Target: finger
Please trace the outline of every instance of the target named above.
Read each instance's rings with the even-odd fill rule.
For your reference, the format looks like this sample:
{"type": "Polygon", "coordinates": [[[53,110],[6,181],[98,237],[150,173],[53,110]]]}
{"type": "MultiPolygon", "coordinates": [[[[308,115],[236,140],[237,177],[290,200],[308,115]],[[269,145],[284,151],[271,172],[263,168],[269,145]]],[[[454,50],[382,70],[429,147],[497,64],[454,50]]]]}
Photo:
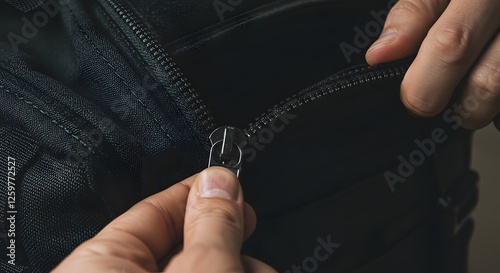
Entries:
{"type": "Polygon", "coordinates": [[[167,253],[167,251],[182,240],[184,217],[184,209],[191,186],[194,182],[196,176],[192,176],[160,193],[152,196],[137,204],[128,211],[113,221],[107,226],[95,237],[79,246],[66,260],[62,262],[55,272],[101,272],[102,268],[126,268],[144,269],[150,271],[158,271],[157,261],[167,253]]]}
{"type": "Polygon", "coordinates": [[[250,257],[246,256],[242,256],[241,258],[245,271],[243,272],[248,273],[276,273],[278,272],[268,265],[260,261],[250,257]]]}
{"type": "MultiPolygon", "coordinates": [[[[244,240],[247,240],[253,233],[256,227],[256,214],[253,208],[247,203],[245,203],[244,210],[244,219],[245,217],[244,224],[245,224],[244,231],[244,240]]],[[[182,250],[182,244],[180,244],[170,249],[172,250],[158,262],[158,267],[161,268],[165,268],[174,256],[178,255],[182,250]]]]}
{"type": "Polygon", "coordinates": [[[220,167],[212,167],[200,173],[195,182],[189,195],[185,218],[184,235],[184,251],[170,263],[165,272],[204,272],[208,273],[223,272],[243,272],[243,266],[240,259],[240,253],[244,235],[244,204],[242,191],[236,176],[227,169],[220,167]]]}
{"type": "Polygon", "coordinates": [[[419,47],[426,36],[429,30],[446,8],[450,0],[401,0],[391,9],[387,17],[382,33],[379,38],[370,48],[366,54],[366,61],[371,65],[379,64],[396,60],[413,55],[417,52],[419,47]]]}
{"type": "Polygon", "coordinates": [[[464,107],[468,117],[462,117],[462,127],[472,130],[482,128],[488,125],[500,111],[500,36],[498,33],[495,38],[475,66],[470,74],[462,97],[460,102],[464,107]]]}
{"type": "Polygon", "coordinates": [[[189,196],[185,219],[185,234],[184,245],[186,250],[193,246],[197,246],[205,243],[210,246],[220,246],[226,249],[239,254],[244,235],[243,236],[244,224],[244,203],[240,185],[235,175],[225,168],[217,167],[219,168],[210,168],[206,170],[199,175],[189,196]]]}
{"type": "Polygon", "coordinates": [[[406,74],[402,83],[401,90],[402,101],[409,110],[417,115],[427,117],[433,116],[442,111],[449,101],[455,89],[470,69],[487,43],[495,35],[500,23],[500,16],[498,16],[500,1],[494,0],[478,0],[474,1],[462,0],[451,1],[443,14],[429,32],[422,45],[416,58],[406,74]]]}

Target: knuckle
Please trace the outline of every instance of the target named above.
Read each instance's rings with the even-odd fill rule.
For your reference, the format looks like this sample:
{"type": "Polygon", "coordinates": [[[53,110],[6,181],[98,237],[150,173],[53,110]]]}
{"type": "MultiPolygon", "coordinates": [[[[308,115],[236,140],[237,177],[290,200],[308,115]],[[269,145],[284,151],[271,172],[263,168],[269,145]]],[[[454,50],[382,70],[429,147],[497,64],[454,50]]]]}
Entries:
{"type": "Polygon", "coordinates": [[[240,218],[232,207],[224,206],[215,206],[212,204],[204,203],[206,204],[199,204],[192,217],[193,222],[204,221],[215,221],[219,223],[225,224],[232,227],[238,228],[241,226],[241,222],[240,218]]]}
{"type": "Polygon", "coordinates": [[[82,257],[118,257],[133,261],[146,262],[151,260],[151,254],[144,250],[144,245],[137,237],[123,233],[120,233],[120,240],[114,239],[106,239],[102,238],[98,239],[92,239],[79,246],[75,252],[82,257]],[[129,241],[128,247],[124,246],[121,241],[129,241]]]}
{"type": "Polygon", "coordinates": [[[462,23],[457,21],[448,21],[436,26],[430,42],[430,46],[437,57],[445,64],[455,66],[463,64],[468,58],[468,53],[473,45],[473,30],[469,27],[462,23]]]}
{"type": "Polygon", "coordinates": [[[94,242],[90,241],[81,246],[79,250],[79,254],[83,256],[88,256],[109,257],[113,257],[118,255],[119,254],[115,246],[112,245],[105,242],[94,242]]]}
{"type": "Polygon", "coordinates": [[[190,246],[189,251],[186,251],[182,254],[186,256],[184,257],[189,260],[202,262],[204,260],[208,258],[211,259],[211,256],[213,256],[214,252],[217,252],[221,250],[216,246],[209,246],[205,244],[199,243],[197,243],[190,246]]]}
{"type": "Polygon", "coordinates": [[[201,243],[197,243],[190,246],[189,248],[182,252],[182,256],[183,272],[199,272],[199,268],[206,268],[213,267],[213,262],[219,260],[223,259],[227,262],[218,265],[221,272],[234,273],[238,272],[242,272],[241,264],[237,263],[237,257],[239,257],[239,253],[231,252],[223,248],[211,245],[201,243]]]}

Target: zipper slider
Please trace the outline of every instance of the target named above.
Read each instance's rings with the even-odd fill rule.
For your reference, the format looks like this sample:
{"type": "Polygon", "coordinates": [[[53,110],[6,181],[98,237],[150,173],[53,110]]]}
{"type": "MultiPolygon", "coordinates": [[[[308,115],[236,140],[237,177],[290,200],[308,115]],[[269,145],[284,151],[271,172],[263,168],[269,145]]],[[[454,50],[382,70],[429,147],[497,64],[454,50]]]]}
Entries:
{"type": "Polygon", "coordinates": [[[232,171],[238,177],[241,170],[243,150],[242,149],[247,143],[246,137],[240,129],[228,126],[224,126],[218,128],[211,133],[209,137],[212,144],[208,167],[215,166],[220,166],[225,167],[232,171]]]}

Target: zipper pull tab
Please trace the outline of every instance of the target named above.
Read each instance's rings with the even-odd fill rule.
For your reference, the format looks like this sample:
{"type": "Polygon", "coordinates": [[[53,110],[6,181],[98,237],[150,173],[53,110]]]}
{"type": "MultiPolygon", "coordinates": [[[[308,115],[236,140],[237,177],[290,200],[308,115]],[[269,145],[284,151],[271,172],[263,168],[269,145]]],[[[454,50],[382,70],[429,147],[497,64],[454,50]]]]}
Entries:
{"type": "Polygon", "coordinates": [[[238,178],[241,170],[243,150],[241,149],[247,144],[247,140],[243,132],[238,128],[227,126],[220,127],[213,131],[209,137],[212,144],[208,167],[215,166],[220,166],[225,167],[235,173],[238,178]]]}

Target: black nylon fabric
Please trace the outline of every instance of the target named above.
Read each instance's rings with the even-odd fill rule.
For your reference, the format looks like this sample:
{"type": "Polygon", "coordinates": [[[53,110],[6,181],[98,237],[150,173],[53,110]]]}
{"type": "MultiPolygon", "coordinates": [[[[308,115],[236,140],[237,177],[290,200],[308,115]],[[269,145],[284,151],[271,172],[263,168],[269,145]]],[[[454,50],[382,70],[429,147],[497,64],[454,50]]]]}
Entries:
{"type": "MultiPolygon", "coordinates": [[[[0,154],[3,166],[8,166],[8,161],[10,156],[15,154],[15,164],[14,187],[18,189],[20,178],[24,173],[33,163],[37,158],[37,154],[39,154],[39,145],[24,132],[15,128],[1,127],[0,130],[0,136],[3,141],[0,144],[0,154]]],[[[8,175],[7,168],[2,168],[0,172],[0,176],[5,183],[0,184],[0,196],[2,201],[0,204],[0,237],[1,245],[4,246],[10,245],[10,239],[7,234],[15,231],[10,229],[10,221],[7,221],[6,211],[18,211],[19,215],[23,215],[24,208],[19,207],[9,208],[8,200],[7,196],[9,184],[7,180],[8,175]]],[[[28,263],[27,258],[22,246],[18,248],[17,258],[17,264],[20,265],[19,272],[27,268],[28,263]]],[[[0,268],[2,272],[7,271],[6,265],[2,263],[0,268]]],[[[20,195],[16,195],[13,197],[19,200],[20,195]]],[[[10,214],[11,215],[17,216],[17,212],[16,214],[10,214]]]]}
{"type": "MultiPolygon", "coordinates": [[[[155,78],[144,71],[136,71],[110,41],[92,24],[79,2],[71,2],[59,4],[59,10],[44,27],[38,27],[38,33],[16,49],[8,35],[12,33],[22,37],[23,17],[31,19],[41,8],[27,14],[19,13],[5,4],[1,4],[0,83],[2,125],[14,127],[35,139],[43,151],[22,177],[18,177],[19,211],[16,240],[19,254],[25,251],[27,259],[19,261],[18,267],[8,266],[5,254],[1,258],[2,272],[22,271],[26,265],[28,272],[48,272],[77,245],[97,233],[105,224],[143,198],[180,180],[201,168],[206,151],[195,137],[190,126],[179,112],[179,106],[170,101],[160,103],[144,85],[145,78],[162,93],[167,94],[165,86],[154,84],[155,78]],[[140,183],[142,175],[147,178],[147,183],[140,183]]],[[[1,150],[21,160],[23,156],[23,149],[1,150]]],[[[14,137],[16,144],[28,148],[30,144],[14,137]]],[[[2,146],[11,145],[2,139],[2,146]]],[[[176,86],[166,86],[172,90],[176,86]]]]}
{"type": "Polygon", "coordinates": [[[41,5],[45,0],[3,0],[8,3],[17,9],[23,12],[27,12],[32,10],[41,5]]]}
{"type": "MultiPolygon", "coordinates": [[[[167,1],[146,0],[142,1],[130,1],[130,4],[148,21],[151,26],[159,35],[160,40],[166,45],[176,40],[197,32],[202,32],[209,26],[221,24],[226,20],[230,20],[262,6],[269,5],[277,9],[287,4],[297,2],[308,2],[300,0],[283,0],[279,1],[259,0],[246,1],[242,0],[200,0],[194,1],[172,0],[167,1]]],[[[335,3],[346,7],[369,8],[376,8],[386,4],[387,0],[315,0],[311,2],[326,2],[335,3]]]]}
{"type": "MultiPolygon", "coordinates": [[[[208,160],[208,137],[213,124],[245,127],[259,114],[298,91],[313,89],[325,94],[338,79],[339,70],[364,63],[362,53],[347,64],[338,48],[339,42],[352,40],[352,28],[372,19],[369,8],[384,9],[386,2],[302,1],[305,5],[272,13],[288,1],[274,3],[262,11],[266,16],[228,32],[224,31],[245,22],[245,12],[264,4],[259,1],[244,3],[221,23],[210,2],[149,1],[128,3],[114,0],[48,2],[50,12],[43,6],[24,13],[12,6],[13,1],[0,1],[0,147],[1,163],[10,155],[19,161],[16,190],[18,211],[16,242],[17,266],[10,265],[5,254],[0,259],[0,272],[48,272],[79,244],[94,235],[114,218],[143,198],[164,189],[204,168],[208,160]],[[118,2],[138,13],[139,22],[129,16],[125,20],[114,4],[118,2]],[[180,68],[169,57],[161,58],[162,51],[151,51],[153,37],[160,39],[157,48],[166,48],[180,68]],[[191,107],[201,97],[207,104],[207,109],[191,107]],[[41,24],[43,11],[47,14],[47,23],[41,24]],[[321,21],[331,13],[336,15],[332,20],[321,21]],[[150,38],[141,27],[153,31],[150,38]],[[209,112],[215,112],[213,122],[209,112]],[[328,80],[314,84],[331,75],[328,80]]],[[[286,113],[295,115],[283,132],[274,132],[272,139],[259,139],[255,158],[245,163],[241,178],[246,200],[256,209],[259,221],[255,234],[245,243],[244,252],[270,264],[282,272],[292,271],[292,265],[303,266],[321,241],[330,240],[339,246],[323,263],[319,263],[314,272],[440,272],[466,272],[466,264],[450,262],[465,257],[473,226],[469,221],[456,237],[444,239],[440,231],[450,228],[442,220],[438,198],[466,176],[470,176],[470,132],[454,129],[442,117],[426,120],[411,117],[400,102],[398,90],[403,74],[387,80],[382,76],[368,84],[350,84],[359,76],[353,75],[342,95],[324,96],[286,113]],[[436,127],[443,129],[450,141],[437,146],[438,156],[430,155],[405,182],[396,184],[396,192],[392,192],[383,173],[387,171],[398,172],[398,155],[406,156],[416,149],[415,140],[428,138],[436,127]]],[[[0,195],[4,219],[6,187],[2,184],[0,195]]],[[[7,180],[4,165],[0,173],[2,181],[7,180]]],[[[264,126],[256,133],[268,132],[264,126]]]]}

